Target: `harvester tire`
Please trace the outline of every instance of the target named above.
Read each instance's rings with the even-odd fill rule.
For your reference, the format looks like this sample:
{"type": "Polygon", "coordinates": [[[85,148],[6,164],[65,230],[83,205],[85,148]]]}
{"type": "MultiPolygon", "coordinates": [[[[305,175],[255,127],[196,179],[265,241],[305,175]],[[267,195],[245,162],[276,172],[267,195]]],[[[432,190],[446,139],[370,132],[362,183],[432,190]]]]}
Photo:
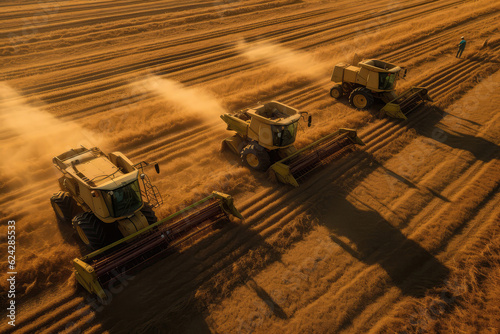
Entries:
{"type": "Polygon", "coordinates": [[[333,86],[330,91],[330,95],[332,98],[339,99],[343,96],[343,89],[341,85],[339,84],[337,84],[333,86]]]}
{"type": "Polygon", "coordinates": [[[54,211],[56,217],[59,222],[64,223],[68,223],[72,220],[73,205],[72,198],[68,192],[59,191],[59,192],[54,194],[50,199],[51,205],[54,211]]]}
{"type": "Polygon", "coordinates": [[[265,171],[269,168],[271,164],[271,160],[269,155],[266,150],[259,146],[254,144],[249,144],[242,149],[241,153],[241,157],[243,164],[257,170],[265,171]]]}
{"type": "Polygon", "coordinates": [[[73,218],[72,223],[80,238],[90,249],[94,250],[99,249],[107,245],[112,241],[114,236],[111,229],[115,225],[109,224],[112,226],[105,226],[105,223],[100,220],[91,212],[83,212],[73,218]]]}
{"type": "Polygon", "coordinates": [[[364,87],[359,87],[355,89],[354,89],[350,95],[349,100],[351,105],[358,109],[366,109],[370,107],[373,103],[374,101],[373,95],[372,95],[370,90],[364,87]]]}
{"type": "Polygon", "coordinates": [[[353,89],[352,85],[346,82],[343,82],[341,86],[342,86],[343,91],[343,95],[349,96],[353,89]]]}
{"type": "Polygon", "coordinates": [[[146,217],[148,224],[148,225],[152,225],[154,223],[158,221],[154,211],[153,211],[152,207],[147,204],[145,204],[141,210],[142,214],[146,217]]]}

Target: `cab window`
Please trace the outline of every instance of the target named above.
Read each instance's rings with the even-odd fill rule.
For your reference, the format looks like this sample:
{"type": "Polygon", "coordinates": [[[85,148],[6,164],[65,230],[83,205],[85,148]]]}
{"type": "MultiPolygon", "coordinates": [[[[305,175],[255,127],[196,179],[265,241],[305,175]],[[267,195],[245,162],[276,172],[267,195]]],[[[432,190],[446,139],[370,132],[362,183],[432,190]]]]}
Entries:
{"type": "Polygon", "coordinates": [[[274,146],[280,146],[278,147],[287,146],[293,144],[295,140],[298,125],[298,121],[288,125],[272,125],[273,137],[273,142],[274,146]]]}

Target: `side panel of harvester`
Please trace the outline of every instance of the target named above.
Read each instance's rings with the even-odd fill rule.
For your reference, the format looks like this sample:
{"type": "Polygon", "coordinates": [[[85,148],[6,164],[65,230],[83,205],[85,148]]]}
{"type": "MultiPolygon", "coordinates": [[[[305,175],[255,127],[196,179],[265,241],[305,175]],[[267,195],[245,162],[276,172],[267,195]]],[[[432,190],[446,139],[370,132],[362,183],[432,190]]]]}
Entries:
{"type": "Polygon", "coordinates": [[[243,120],[234,116],[228,114],[224,114],[220,116],[223,121],[227,124],[227,129],[229,130],[236,131],[236,135],[227,138],[223,140],[223,145],[227,145],[234,153],[239,155],[241,150],[240,147],[243,141],[247,136],[248,130],[250,124],[243,120]]]}

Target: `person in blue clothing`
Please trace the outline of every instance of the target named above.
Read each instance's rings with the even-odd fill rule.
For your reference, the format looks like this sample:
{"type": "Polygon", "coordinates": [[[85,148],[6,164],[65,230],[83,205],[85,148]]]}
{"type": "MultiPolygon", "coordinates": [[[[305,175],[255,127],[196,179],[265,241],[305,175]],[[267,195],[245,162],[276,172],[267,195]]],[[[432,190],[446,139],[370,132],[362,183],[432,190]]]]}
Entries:
{"type": "Polygon", "coordinates": [[[458,45],[459,49],[458,49],[456,57],[459,58],[460,58],[464,50],[466,45],[466,41],[465,41],[464,37],[461,37],[461,40],[458,45]]]}

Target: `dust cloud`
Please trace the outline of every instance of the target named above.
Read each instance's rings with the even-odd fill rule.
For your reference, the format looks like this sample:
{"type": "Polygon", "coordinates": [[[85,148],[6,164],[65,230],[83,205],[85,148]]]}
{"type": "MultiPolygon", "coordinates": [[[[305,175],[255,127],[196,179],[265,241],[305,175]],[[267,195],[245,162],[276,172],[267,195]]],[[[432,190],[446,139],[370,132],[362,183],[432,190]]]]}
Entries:
{"type": "Polygon", "coordinates": [[[40,107],[30,104],[24,97],[8,84],[0,82],[0,158],[0,181],[7,183],[17,181],[23,183],[32,182],[41,177],[54,168],[51,163],[53,157],[70,149],[83,145],[87,147],[98,146],[103,142],[94,134],[73,122],[61,121],[40,107]]]}
{"type": "Polygon", "coordinates": [[[152,93],[169,103],[172,108],[188,114],[198,116],[207,121],[212,121],[222,114],[226,112],[220,101],[213,95],[209,92],[199,88],[193,87],[187,87],[174,80],[161,78],[157,76],[149,76],[132,84],[133,89],[146,93],[152,93]]]}
{"type": "Polygon", "coordinates": [[[237,46],[240,52],[250,60],[253,61],[265,61],[274,66],[276,66],[286,70],[293,74],[319,80],[324,78],[324,74],[329,71],[331,66],[330,62],[320,61],[312,55],[275,44],[269,43],[259,43],[249,44],[243,41],[240,41],[237,46]]]}

